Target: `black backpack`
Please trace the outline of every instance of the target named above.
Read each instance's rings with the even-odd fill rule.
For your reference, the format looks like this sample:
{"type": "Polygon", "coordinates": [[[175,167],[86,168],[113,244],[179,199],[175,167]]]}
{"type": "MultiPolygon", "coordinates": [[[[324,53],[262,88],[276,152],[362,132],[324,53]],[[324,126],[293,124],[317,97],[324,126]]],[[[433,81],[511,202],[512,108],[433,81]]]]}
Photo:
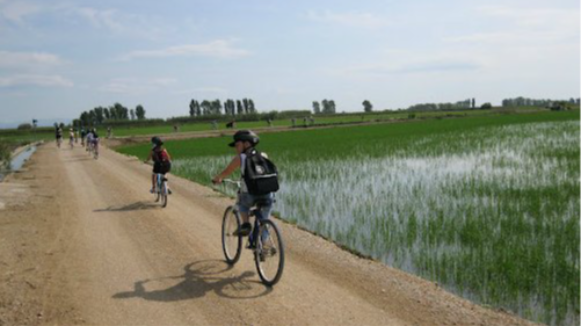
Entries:
{"type": "Polygon", "coordinates": [[[244,180],[248,189],[248,192],[252,195],[265,195],[269,193],[279,191],[278,173],[277,169],[273,162],[266,158],[259,152],[253,149],[247,153],[245,163],[244,180]]]}

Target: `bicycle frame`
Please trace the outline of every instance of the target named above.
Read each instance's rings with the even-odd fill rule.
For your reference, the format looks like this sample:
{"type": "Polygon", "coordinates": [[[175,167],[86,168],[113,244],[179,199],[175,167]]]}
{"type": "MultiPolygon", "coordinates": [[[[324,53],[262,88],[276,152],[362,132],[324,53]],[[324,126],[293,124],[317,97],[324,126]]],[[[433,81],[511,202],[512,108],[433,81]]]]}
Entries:
{"type": "MultiPolygon", "coordinates": [[[[260,204],[256,204],[254,209],[250,210],[248,214],[248,218],[255,217],[254,222],[253,230],[248,236],[248,242],[250,246],[255,247],[255,240],[258,236],[258,232],[259,226],[261,221],[269,219],[267,217],[263,217],[261,210],[263,208],[260,204]]],[[[241,187],[241,182],[228,179],[224,179],[223,182],[232,184],[236,185],[239,190],[241,187]]],[[[234,206],[234,210],[240,213],[238,202],[238,197],[234,206]]],[[[263,240],[269,237],[268,231],[266,231],[266,234],[263,234],[263,240]]]]}
{"type": "MultiPolygon", "coordinates": [[[[256,247],[256,240],[258,237],[259,227],[262,221],[268,219],[263,217],[261,211],[260,211],[262,207],[258,206],[257,208],[252,210],[249,214],[249,218],[253,216],[255,217],[253,230],[252,231],[248,236],[249,245],[252,247],[256,247]]],[[[264,230],[264,232],[261,236],[263,241],[267,240],[269,235],[268,230],[264,230]]]]}

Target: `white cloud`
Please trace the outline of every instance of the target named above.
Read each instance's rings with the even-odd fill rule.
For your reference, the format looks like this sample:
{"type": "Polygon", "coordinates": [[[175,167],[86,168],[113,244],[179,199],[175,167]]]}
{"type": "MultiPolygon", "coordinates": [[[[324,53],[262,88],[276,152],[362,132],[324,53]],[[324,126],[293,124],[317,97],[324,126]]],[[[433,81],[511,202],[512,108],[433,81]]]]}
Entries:
{"type": "Polygon", "coordinates": [[[73,83],[65,78],[59,75],[48,75],[26,74],[20,74],[6,77],[0,77],[0,87],[30,86],[51,87],[72,87],[73,83]]]}
{"type": "Polygon", "coordinates": [[[223,40],[217,40],[204,44],[190,44],[175,46],[158,50],[151,50],[133,51],[121,57],[122,60],[130,60],[138,58],[156,58],[165,57],[188,56],[200,56],[224,58],[235,58],[250,55],[249,51],[243,49],[239,49],[232,46],[231,42],[223,40]]]}
{"type": "Polygon", "coordinates": [[[328,23],[342,25],[352,27],[377,28],[383,27],[389,25],[388,21],[372,13],[359,13],[355,12],[341,13],[333,13],[329,11],[325,11],[321,13],[314,11],[307,11],[306,18],[312,21],[322,23],[328,23]]]}
{"type": "Polygon", "coordinates": [[[11,22],[20,24],[24,22],[25,17],[29,16],[34,15],[41,11],[41,7],[32,3],[23,1],[2,1],[0,4],[0,16],[7,20],[11,22]]]}
{"type": "Polygon", "coordinates": [[[227,90],[223,88],[219,87],[202,87],[198,88],[184,90],[176,91],[172,92],[175,94],[226,94],[227,90]]]}
{"type": "Polygon", "coordinates": [[[176,32],[176,28],[175,24],[167,24],[164,18],[154,15],[129,13],[116,9],[98,9],[91,7],[81,7],[70,4],[62,6],[57,10],[73,17],[79,17],[95,29],[109,31],[115,36],[126,36],[154,40],[160,39],[163,35],[167,35],[176,32]]]}
{"type": "Polygon", "coordinates": [[[5,68],[24,68],[37,69],[41,67],[54,66],[62,64],[62,60],[57,56],[53,54],[41,52],[20,52],[0,51],[0,67],[5,68]]]}
{"type": "Polygon", "coordinates": [[[129,94],[142,94],[162,89],[174,84],[177,80],[170,78],[140,79],[134,78],[118,78],[112,80],[108,83],[100,88],[101,91],[114,93],[129,94]]]}
{"type": "MultiPolygon", "coordinates": [[[[143,15],[123,12],[117,9],[97,9],[92,7],[80,6],[71,2],[64,2],[48,5],[43,2],[35,4],[30,1],[16,0],[4,1],[0,0],[0,23],[4,20],[17,24],[22,25],[26,24],[26,18],[37,15],[43,15],[48,18],[74,24],[80,21],[89,25],[96,29],[106,30],[110,32],[114,35],[119,35],[151,39],[159,38],[163,32],[175,31],[175,27],[169,26],[157,17],[148,15],[143,15]]],[[[28,27],[36,28],[37,26],[32,25],[28,27]]]]}
{"type": "Polygon", "coordinates": [[[119,19],[116,19],[117,12],[114,10],[99,10],[92,8],[82,7],[84,8],[77,8],[73,9],[74,12],[85,19],[91,24],[95,27],[100,28],[107,28],[115,31],[119,31],[124,29],[123,25],[121,24],[119,19]]]}
{"type": "Polygon", "coordinates": [[[435,73],[442,74],[461,73],[475,71],[483,68],[485,64],[475,58],[468,60],[464,58],[460,55],[455,57],[434,54],[434,57],[428,58],[412,54],[408,54],[395,57],[391,57],[386,59],[382,62],[371,63],[359,65],[353,65],[338,69],[333,69],[328,72],[329,74],[343,76],[349,78],[357,75],[362,76],[399,75],[414,74],[431,74],[435,73]]]}
{"type": "Polygon", "coordinates": [[[542,47],[547,46],[547,44],[564,43],[570,44],[574,39],[578,44],[579,36],[579,10],[526,8],[514,8],[503,6],[489,6],[479,8],[479,12],[489,21],[491,26],[502,26],[501,31],[485,32],[456,36],[448,37],[444,39],[445,42],[454,43],[472,43],[490,45],[498,45],[519,46],[525,43],[542,47]]]}

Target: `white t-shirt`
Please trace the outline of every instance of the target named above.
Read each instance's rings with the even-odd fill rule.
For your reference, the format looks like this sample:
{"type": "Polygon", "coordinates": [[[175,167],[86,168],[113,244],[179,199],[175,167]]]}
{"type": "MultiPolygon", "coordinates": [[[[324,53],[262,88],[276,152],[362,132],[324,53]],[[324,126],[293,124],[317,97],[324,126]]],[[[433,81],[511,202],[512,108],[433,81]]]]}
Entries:
{"type": "Polygon", "coordinates": [[[241,173],[241,181],[240,179],[241,185],[240,192],[243,193],[248,193],[248,189],[244,179],[245,165],[246,157],[248,156],[244,153],[242,153],[240,154],[241,166],[240,165],[241,173]]]}

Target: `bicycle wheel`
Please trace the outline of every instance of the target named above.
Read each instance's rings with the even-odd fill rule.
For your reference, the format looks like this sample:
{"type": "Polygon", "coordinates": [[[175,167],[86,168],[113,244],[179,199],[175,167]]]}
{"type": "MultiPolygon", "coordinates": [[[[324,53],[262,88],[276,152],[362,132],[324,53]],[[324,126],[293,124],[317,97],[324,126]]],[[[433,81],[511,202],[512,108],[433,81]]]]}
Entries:
{"type": "Polygon", "coordinates": [[[281,234],[278,228],[273,221],[267,219],[260,222],[260,223],[256,248],[255,253],[255,260],[258,273],[263,283],[268,286],[272,286],[280,280],[284,267],[284,246],[281,234]]]}
{"type": "Polygon", "coordinates": [[[161,197],[162,207],[164,208],[167,206],[168,200],[167,181],[163,181],[162,184],[161,193],[161,197]]]}
{"type": "Polygon", "coordinates": [[[155,198],[155,202],[159,202],[161,198],[161,186],[159,178],[159,175],[157,175],[156,178],[157,180],[155,185],[154,194],[155,198]]]}
{"type": "Polygon", "coordinates": [[[226,210],[224,214],[222,226],[222,246],[225,257],[227,263],[231,265],[235,264],[239,259],[241,254],[242,242],[242,237],[233,234],[239,228],[241,223],[239,215],[237,211],[235,211],[233,206],[229,206],[226,210]]]}

